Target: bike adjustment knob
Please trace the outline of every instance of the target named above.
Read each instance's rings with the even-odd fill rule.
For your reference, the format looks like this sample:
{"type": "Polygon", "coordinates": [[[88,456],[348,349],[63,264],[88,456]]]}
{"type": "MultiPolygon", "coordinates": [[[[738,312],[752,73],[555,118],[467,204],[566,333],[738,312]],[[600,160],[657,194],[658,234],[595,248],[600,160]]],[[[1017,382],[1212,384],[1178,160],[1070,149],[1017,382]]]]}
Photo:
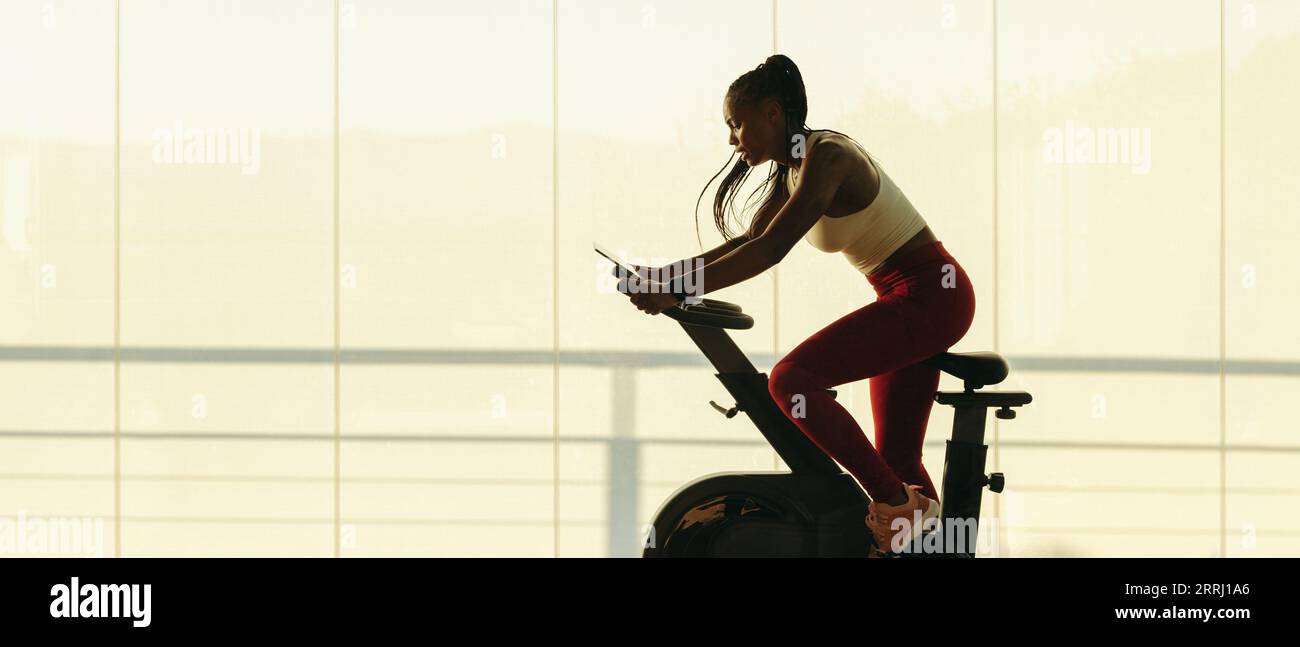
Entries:
{"type": "Polygon", "coordinates": [[[709,403],[712,407],[727,418],[729,419],[734,417],[740,410],[739,405],[729,408],[725,408],[710,399],[709,403]]]}
{"type": "Polygon", "coordinates": [[[1008,406],[1003,406],[995,412],[995,416],[1000,419],[1016,419],[1016,412],[1008,406]]]}
{"type": "Polygon", "coordinates": [[[1003,473],[992,473],[986,477],[986,484],[992,492],[1000,493],[1004,490],[1005,480],[1003,473]]]}

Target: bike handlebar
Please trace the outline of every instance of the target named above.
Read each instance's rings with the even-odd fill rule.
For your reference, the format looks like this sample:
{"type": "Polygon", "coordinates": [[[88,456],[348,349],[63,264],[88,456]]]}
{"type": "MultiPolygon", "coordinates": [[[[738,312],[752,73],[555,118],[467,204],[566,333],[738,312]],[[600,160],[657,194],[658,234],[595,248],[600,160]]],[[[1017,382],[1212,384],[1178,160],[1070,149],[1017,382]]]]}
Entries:
{"type": "MultiPolygon", "coordinates": [[[[699,302],[694,304],[683,302],[663,311],[662,314],[681,323],[727,329],[746,330],[752,328],[754,324],[752,317],[743,313],[742,309],[739,305],[714,299],[701,298],[699,302]]],[[[612,273],[622,281],[631,278],[616,265],[612,273]]]]}
{"type": "Polygon", "coordinates": [[[662,312],[673,319],[682,323],[730,329],[744,330],[752,328],[754,324],[752,317],[743,313],[739,305],[707,298],[696,304],[681,303],[662,312]]]}

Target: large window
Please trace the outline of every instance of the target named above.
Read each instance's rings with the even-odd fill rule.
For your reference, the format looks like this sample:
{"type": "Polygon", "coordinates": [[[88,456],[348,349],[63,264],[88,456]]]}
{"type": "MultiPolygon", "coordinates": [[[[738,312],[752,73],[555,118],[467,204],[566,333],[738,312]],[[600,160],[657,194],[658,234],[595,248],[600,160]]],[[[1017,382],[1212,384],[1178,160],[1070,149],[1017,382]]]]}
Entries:
{"type": "MultiPolygon", "coordinates": [[[[1300,391],[1294,284],[1300,95],[1284,83],[1300,53],[1300,7],[1285,0],[1046,3],[1029,0],[725,0],[498,0],[472,3],[400,0],[21,2],[0,5],[0,383],[0,518],[72,518],[98,524],[103,540],[83,551],[108,555],[635,555],[657,505],[683,483],[713,471],[781,469],[780,461],[743,416],[727,421],[707,404],[729,397],[688,338],[666,317],[645,317],[612,291],[589,248],[594,238],[636,261],[665,263],[720,244],[711,213],[714,183],[695,209],[700,192],[731,155],[721,105],[728,84],[776,50],[798,62],[809,90],[809,126],[849,133],[875,156],[973,278],[978,302],[975,323],[954,351],[997,350],[1013,364],[1007,387],[1035,394],[1014,422],[990,422],[990,469],[1007,473],[1007,491],[984,500],[1002,555],[1295,555],[1300,527],[1271,512],[1300,504],[1300,450],[1287,407],[1300,391]]],[[[733,335],[762,371],[824,325],[876,298],[870,284],[844,260],[800,243],[778,268],[718,294],[755,314],[756,327],[733,335]]],[[[924,461],[937,481],[952,415],[935,406],[924,461]]],[[[868,382],[842,386],[839,400],[872,435],[868,382]]],[[[739,204],[767,174],[754,169],[739,204]]]]}

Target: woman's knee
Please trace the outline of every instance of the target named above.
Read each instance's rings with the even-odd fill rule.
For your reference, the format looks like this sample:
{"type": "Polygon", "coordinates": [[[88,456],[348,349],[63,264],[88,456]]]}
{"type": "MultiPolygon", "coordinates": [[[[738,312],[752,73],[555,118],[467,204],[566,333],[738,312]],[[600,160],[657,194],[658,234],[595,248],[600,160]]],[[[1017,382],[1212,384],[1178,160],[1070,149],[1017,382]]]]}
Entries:
{"type": "Polygon", "coordinates": [[[768,379],[768,391],[780,403],[787,403],[794,395],[807,393],[818,388],[816,376],[804,370],[793,362],[783,361],[773,367],[768,379]]]}

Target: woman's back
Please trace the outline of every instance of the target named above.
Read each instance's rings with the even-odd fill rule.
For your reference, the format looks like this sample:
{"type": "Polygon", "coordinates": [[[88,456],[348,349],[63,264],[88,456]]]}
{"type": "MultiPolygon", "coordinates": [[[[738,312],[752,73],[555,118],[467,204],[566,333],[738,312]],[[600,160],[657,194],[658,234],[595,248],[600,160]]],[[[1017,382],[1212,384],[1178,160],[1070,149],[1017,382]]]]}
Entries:
{"type": "MultiPolygon", "coordinates": [[[[841,138],[847,142],[852,142],[862,153],[869,168],[863,181],[869,194],[873,184],[879,186],[866,206],[854,212],[839,216],[823,215],[805,235],[805,240],[818,249],[827,253],[841,252],[863,275],[868,275],[926,226],[926,222],[877,161],[848,138],[841,138]],[[873,168],[878,181],[870,177],[873,168]]],[[[787,187],[792,194],[798,182],[798,169],[791,168],[787,178],[787,187]]],[[[820,138],[837,135],[826,131],[815,131],[806,143],[809,150],[820,138]]],[[[840,205],[833,204],[828,213],[835,211],[840,205]]]]}

